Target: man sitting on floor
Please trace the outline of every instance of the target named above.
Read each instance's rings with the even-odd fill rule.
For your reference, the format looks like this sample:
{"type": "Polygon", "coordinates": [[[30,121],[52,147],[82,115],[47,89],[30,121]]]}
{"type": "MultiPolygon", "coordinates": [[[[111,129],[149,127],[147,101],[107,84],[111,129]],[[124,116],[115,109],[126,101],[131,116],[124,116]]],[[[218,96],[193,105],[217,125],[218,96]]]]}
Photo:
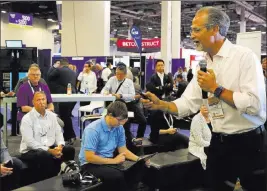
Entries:
{"type": "MultiPolygon", "coordinates": [[[[22,161],[15,157],[11,157],[6,146],[5,145],[2,138],[4,136],[3,135],[0,129],[1,136],[0,134],[0,190],[3,191],[15,189],[21,186],[20,183],[20,172],[23,166],[23,165],[22,161]]],[[[2,124],[2,122],[0,125],[1,128],[2,124]]]]}
{"type": "MultiPolygon", "coordinates": [[[[86,174],[87,171],[91,173],[102,180],[104,185],[104,190],[113,190],[126,191],[136,183],[137,183],[141,180],[142,176],[145,165],[141,163],[138,167],[138,165],[124,172],[115,168],[108,166],[108,164],[119,164],[123,163],[127,159],[133,161],[138,161],[140,158],[127,149],[126,144],[125,135],[123,125],[127,122],[128,114],[126,104],[120,101],[115,101],[108,106],[106,116],[89,124],[85,129],[83,134],[81,148],[79,158],[81,165],[82,174],[86,174]],[[115,158],[113,154],[116,148],[119,153],[115,158]]],[[[149,161],[146,163],[149,164],[149,161]]]]}
{"type": "Polygon", "coordinates": [[[45,93],[41,91],[34,92],[33,103],[34,108],[23,117],[21,123],[21,131],[22,139],[20,147],[21,159],[25,162],[31,167],[38,169],[38,175],[37,180],[42,180],[47,178],[52,177],[58,174],[60,170],[61,163],[71,160],[74,160],[75,153],[75,149],[71,146],[64,146],[65,144],[63,134],[55,116],[53,112],[46,110],[47,105],[47,101],[45,93]]]}

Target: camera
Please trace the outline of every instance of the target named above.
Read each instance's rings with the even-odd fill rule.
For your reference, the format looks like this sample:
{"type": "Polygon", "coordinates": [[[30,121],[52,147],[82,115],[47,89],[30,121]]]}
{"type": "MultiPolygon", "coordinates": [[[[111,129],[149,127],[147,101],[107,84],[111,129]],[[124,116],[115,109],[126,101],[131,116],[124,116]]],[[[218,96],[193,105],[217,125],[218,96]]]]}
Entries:
{"type": "Polygon", "coordinates": [[[73,172],[65,174],[63,174],[62,179],[63,184],[64,186],[67,185],[77,185],[81,183],[81,174],[77,171],[73,171],[73,172]]]}

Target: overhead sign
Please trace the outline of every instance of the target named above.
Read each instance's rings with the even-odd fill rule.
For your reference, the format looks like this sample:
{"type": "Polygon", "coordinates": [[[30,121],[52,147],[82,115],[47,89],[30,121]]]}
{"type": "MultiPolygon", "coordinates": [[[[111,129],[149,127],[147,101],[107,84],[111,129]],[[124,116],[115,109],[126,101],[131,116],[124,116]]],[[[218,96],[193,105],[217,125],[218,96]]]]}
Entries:
{"type": "MultiPolygon", "coordinates": [[[[152,39],[143,39],[141,44],[142,48],[142,52],[160,52],[161,45],[161,41],[160,38],[154,38],[152,39]]],[[[122,39],[117,39],[117,49],[118,51],[127,52],[140,52],[137,49],[136,42],[135,44],[134,40],[122,39]]]]}
{"type": "Polygon", "coordinates": [[[137,45],[138,51],[140,53],[142,53],[142,38],[141,29],[140,31],[139,27],[135,26],[132,26],[130,30],[130,33],[132,37],[133,38],[136,45],[137,45]]]}
{"type": "Polygon", "coordinates": [[[32,27],[33,23],[33,16],[31,15],[27,15],[19,13],[9,12],[9,24],[12,24],[20,26],[28,27],[32,27]]]}

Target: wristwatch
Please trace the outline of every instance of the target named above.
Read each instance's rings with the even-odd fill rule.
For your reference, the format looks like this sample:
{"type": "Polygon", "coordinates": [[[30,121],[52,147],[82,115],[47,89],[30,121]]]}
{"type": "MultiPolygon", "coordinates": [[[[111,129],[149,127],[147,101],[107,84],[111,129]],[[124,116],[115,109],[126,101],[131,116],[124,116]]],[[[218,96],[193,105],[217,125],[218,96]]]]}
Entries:
{"type": "Polygon", "coordinates": [[[224,89],[222,86],[218,86],[215,90],[214,92],[214,96],[218,98],[219,98],[224,89]]]}

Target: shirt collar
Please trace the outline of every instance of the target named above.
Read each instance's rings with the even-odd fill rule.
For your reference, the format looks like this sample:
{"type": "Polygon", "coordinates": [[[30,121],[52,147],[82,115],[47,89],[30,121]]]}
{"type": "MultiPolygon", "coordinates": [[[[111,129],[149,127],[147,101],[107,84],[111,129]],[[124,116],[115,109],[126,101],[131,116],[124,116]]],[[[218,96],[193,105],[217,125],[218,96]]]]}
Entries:
{"type": "MultiPolygon", "coordinates": [[[[226,38],[222,46],[216,55],[222,57],[229,57],[229,54],[231,50],[231,47],[234,45],[227,39],[226,38]]],[[[210,54],[206,53],[206,58],[210,56],[208,55],[210,54]]]]}
{"type": "Polygon", "coordinates": [[[105,132],[111,132],[115,129],[113,128],[109,129],[109,128],[105,120],[105,116],[101,118],[101,123],[102,127],[105,132]]]}
{"type": "MultiPolygon", "coordinates": [[[[43,119],[43,117],[39,112],[38,113],[34,107],[33,107],[32,111],[34,115],[38,118],[42,117],[43,119]]],[[[45,110],[45,114],[44,117],[47,117],[47,113],[45,110]]]]}
{"type": "Polygon", "coordinates": [[[164,73],[160,74],[162,73],[157,72],[158,76],[160,77],[164,77],[164,73]]]}

